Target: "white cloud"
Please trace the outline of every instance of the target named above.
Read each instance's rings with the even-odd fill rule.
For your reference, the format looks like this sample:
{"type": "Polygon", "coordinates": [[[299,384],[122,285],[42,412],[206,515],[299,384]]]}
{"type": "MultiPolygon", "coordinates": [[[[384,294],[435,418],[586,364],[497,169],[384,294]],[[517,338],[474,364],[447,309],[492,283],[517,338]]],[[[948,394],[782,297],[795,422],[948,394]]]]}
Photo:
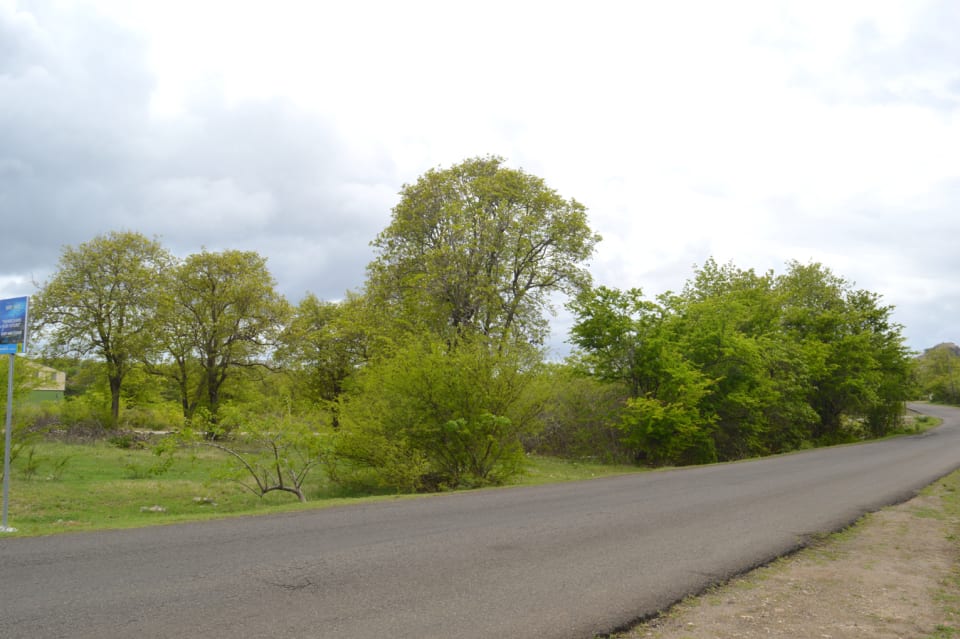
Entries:
{"type": "Polygon", "coordinates": [[[916,348],[955,330],[947,310],[960,304],[953,253],[960,178],[960,39],[960,10],[955,2],[820,1],[522,3],[495,1],[479,6],[442,2],[263,3],[221,0],[130,3],[123,0],[0,1],[0,208],[25,212],[12,227],[21,243],[0,260],[0,294],[19,274],[51,268],[59,248],[119,227],[160,234],[179,253],[224,246],[257,250],[267,255],[281,288],[294,297],[308,289],[330,298],[362,283],[372,237],[385,226],[401,185],[429,169],[487,153],[500,154],[588,206],[593,224],[605,238],[591,267],[598,281],[615,286],[640,286],[651,295],[682,286],[691,266],[712,256],[748,269],[780,269],[789,259],[817,260],[895,303],[916,348]]]}

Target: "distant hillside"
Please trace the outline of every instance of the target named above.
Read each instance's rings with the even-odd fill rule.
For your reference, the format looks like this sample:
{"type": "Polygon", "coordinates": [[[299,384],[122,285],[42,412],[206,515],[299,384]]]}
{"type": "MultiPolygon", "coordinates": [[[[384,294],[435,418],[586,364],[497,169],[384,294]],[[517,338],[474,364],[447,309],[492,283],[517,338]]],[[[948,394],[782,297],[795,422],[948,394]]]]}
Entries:
{"type": "Polygon", "coordinates": [[[916,381],[918,390],[922,396],[936,402],[960,405],[960,346],[951,342],[944,342],[926,350],[917,359],[916,381]]]}
{"type": "Polygon", "coordinates": [[[926,349],[921,357],[926,356],[935,352],[943,351],[947,351],[956,357],[960,357],[960,346],[951,342],[944,342],[930,348],[926,349]]]}

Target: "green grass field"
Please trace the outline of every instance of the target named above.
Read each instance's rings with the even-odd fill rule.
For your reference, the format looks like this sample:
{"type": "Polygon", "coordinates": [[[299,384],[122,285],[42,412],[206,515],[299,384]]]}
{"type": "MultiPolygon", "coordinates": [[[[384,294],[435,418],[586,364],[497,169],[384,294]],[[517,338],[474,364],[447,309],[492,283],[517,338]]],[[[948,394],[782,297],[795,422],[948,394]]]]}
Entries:
{"type": "MultiPolygon", "coordinates": [[[[275,492],[261,498],[230,479],[225,456],[218,451],[202,447],[178,452],[169,468],[157,475],[163,460],[148,449],[122,449],[105,442],[78,444],[44,441],[34,444],[32,457],[23,451],[12,465],[8,522],[17,531],[3,536],[30,536],[114,528],[127,528],[242,515],[251,515],[320,508],[347,503],[380,499],[412,498],[416,496],[388,494],[374,496],[349,494],[326,481],[321,471],[316,470],[306,483],[307,503],[301,505],[293,495],[275,492]]],[[[617,466],[532,457],[526,472],[513,483],[522,485],[570,481],[640,471],[634,466],[617,466]]]]}
{"type": "MultiPolygon", "coordinates": [[[[351,493],[326,480],[321,470],[316,469],[304,485],[308,503],[300,503],[292,494],[276,492],[260,497],[229,478],[233,473],[225,454],[212,448],[200,447],[179,450],[168,465],[149,448],[120,448],[107,441],[79,444],[41,439],[20,453],[12,466],[8,522],[16,531],[2,536],[31,536],[115,528],[126,528],[245,515],[252,515],[321,508],[363,501],[418,497],[391,493],[376,495],[351,493]]],[[[580,480],[612,475],[641,472],[645,469],[627,465],[614,465],[531,456],[524,474],[514,480],[513,485],[528,485],[580,480]]],[[[922,417],[912,421],[900,434],[919,432],[938,425],[938,420],[922,417]]]]}

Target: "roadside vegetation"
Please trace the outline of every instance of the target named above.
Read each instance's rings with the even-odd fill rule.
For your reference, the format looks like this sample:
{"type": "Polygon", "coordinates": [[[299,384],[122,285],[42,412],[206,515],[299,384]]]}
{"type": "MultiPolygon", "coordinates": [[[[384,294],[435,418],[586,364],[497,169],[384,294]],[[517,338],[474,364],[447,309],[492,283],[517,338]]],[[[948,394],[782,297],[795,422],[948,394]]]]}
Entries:
{"type": "Polygon", "coordinates": [[[57,270],[32,298],[33,359],[68,375],[64,400],[40,403],[28,401],[37,370],[18,360],[12,521],[22,530],[98,526],[93,520],[116,520],[117,525],[283,508],[347,497],[433,492],[665,466],[728,461],[881,437],[902,431],[904,401],[927,390],[929,368],[913,361],[888,305],[820,264],[787,263],[784,273],[761,273],[709,260],[697,267],[681,291],[648,296],[639,288],[620,290],[596,284],[586,266],[600,237],[590,230],[584,205],[561,196],[537,177],[505,166],[499,157],[481,157],[429,172],[403,189],[388,226],[372,242],[375,252],[362,289],[325,301],[308,292],[295,305],[281,295],[263,257],[252,251],[227,250],[175,257],[160,242],[132,231],[112,232],[64,249],[57,270]],[[575,321],[568,337],[573,353],[563,362],[549,361],[545,349],[552,300],[565,294],[575,321]],[[50,485],[62,490],[59,505],[42,496],[50,485]]]}
{"type": "MultiPolygon", "coordinates": [[[[322,472],[310,474],[302,486],[309,504],[277,491],[259,496],[242,484],[250,484],[251,478],[226,454],[214,447],[202,446],[171,454],[164,448],[140,437],[60,441],[47,439],[32,442],[28,453],[18,458],[11,476],[10,519],[18,531],[14,535],[30,536],[197,521],[233,516],[286,512],[308,508],[321,508],[374,499],[395,499],[405,497],[393,490],[357,491],[330,481],[322,472]]],[[[637,467],[530,457],[524,474],[514,479],[515,484],[534,484],[586,479],[637,471],[637,467]]]]}

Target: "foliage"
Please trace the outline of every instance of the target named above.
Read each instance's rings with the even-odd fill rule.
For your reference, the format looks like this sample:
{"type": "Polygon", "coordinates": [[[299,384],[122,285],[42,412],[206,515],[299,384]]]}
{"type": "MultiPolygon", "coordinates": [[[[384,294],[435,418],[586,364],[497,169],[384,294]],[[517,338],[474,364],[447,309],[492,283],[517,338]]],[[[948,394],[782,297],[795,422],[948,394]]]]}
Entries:
{"type": "Polygon", "coordinates": [[[917,358],[915,375],[919,393],[933,401],[951,404],[960,404],[960,348],[951,343],[944,343],[928,349],[917,358]]]}
{"type": "Polygon", "coordinates": [[[533,381],[531,392],[543,395],[543,406],[537,418],[539,426],[524,438],[525,449],[538,454],[577,460],[591,459],[609,463],[633,461],[633,455],[622,440],[622,430],[618,427],[628,395],[626,384],[608,383],[580,373],[570,365],[552,364],[544,367],[533,381]]]}
{"type": "MultiPolygon", "coordinates": [[[[18,459],[22,458],[25,454],[28,459],[27,465],[33,465],[34,449],[36,442],[42,438],[42,433],[31,427],[30,423],[24,420],[14,420],[11,424],[11,438],[10,459],[11,469],[19,465],[18,459]]],[[[0,480],[4,475],[3,461],[6,451],[5,424],[0,430],[0,480]]]]}
{"type": "Polygon", "coordinates": [[[582,263],[589,258],[599,237],[588,228],[585,207],[576,201],[562,198],[539,178],[504,166],[502,157],[472,158],[450,168],[430,170],[414,184],[404,186],[389,225],[372,243],[379,255],[368,267],[367,293],[405,330],[449,336],[474,331],[496,341],[517,339],[540,344],[548,331],[544,315],[549,308],[549,297],[554,291],[576,292],[591,280],[582,263]]]}
{"type": "Polygon", "coordinates": [[[643,300],[638,288],[624,292],[601,287],[583,293],[569,304],[577,319],[570,336],[577,349],[572,360],[575,365],[598,379],[625,383],[632,393],[621,425],[637,456],[658,463],[683,463],[735,459],[795,449],[809,442],[829,443],[861,436],[880,437],[897,429],[909,390],[910,367],[899,326],[890,321],[891,307],[882,305],[878,295],[858,289],[819,264],[790,263],[785,275],[759,274],[710,260],[697,269],[680,294],[663,294],[656,303],[643,300]]]}
{"type": "Polygon", "coordinates": [[[576,363],[584,371],[600,380],[626,383],[631,397],[638,397],[654,390],[658,380],[652,374],[652,367],[656,365],[656,348],[655,343],[658,328],[662,321],[663,311],[657,304],[643,299],[642,290],[635,288],[624,291],[601,286],[584,290],[567,305],[579,320],[571,329],[570,340],[579,350],[579,358],[576,363]]]}
{"type": "Polygon", "coordinates": [[[368,357],[368,338],[358,317],[364,300],[354,295],[339,303],[322,301],[308,293],[296,308],[291,320],[280,335],[274,358],[282,364],[291,377],[295,394],[306,400],[309,405],[321,407],[330,411],[334,427],[338,426],[339,418],[337,413],[338,401],[344,393],[348,381],[356,370],[368,357]]]}
{"type": "Polygon", "coordinates": [[[30,363],[19,356],[7,355],[0,357],[0,419],[4,420],[0,424],[0,478],[3,478],[3,465],[6,453],[6,440],[5,431],[9,385],[10,358],[13,357],[13,404],[11,412],[11,440],[10,457],[11,465],[24,452],[32,456],[32,446],[42,433],[42,428],[38,428],[33,417],[34,411],[23,407],[22,399],[36,383],[35,377],[30,372],[30,363]]]}
{"type": "Polygon", "coordinates": [[[275,282],[266,267],[266,259],[253,252],[229,250],[217,253],[204,251],[190,256],[176,269],[173,279],[173,291],[160,308],[161,342],[165,350],[166,366],[153,369],[170,377],[177,385],[185,417],[190,417],[201,404],[216,418],[219,408],[225,383],[241,368],[262,365],[268,348],[276,343],[276,338],[288,313],[287,303],[275,290],[275,282]]]}
{"type": "Polygon", "coordinates": [[[640,396],[629,398],[620,424],[626,444],[633,448],[636,459],[657,465],[670,464],[709,463],[718,460],[712,436],[715,416],[704,411],[702,404],[710,389],[712,381],[675,351],[660,348],[654,375],[659,379],[656,388],[640,396]]]}
{"type": "Polygon", "coordinates": [[[75,247],[64,247],[56,272],[32,299],[31,320],[35,331],[39,332],[47,356],[72,355],[79,357],[93,356],[103,361],[110,391],[110,424],[116,426],[119,417],[122,385],[132,368],[146,353],[154,337],[154,320],[172,258],[158,242],[133,232],[112,232],[75,247]]]}
{"type": "MultiPolygon", "coordinates": [[[[172,467],[175,461],[175,456],[180,440],[175,436],[169,435],[162,438],[149,448],[153,457],[149,461],[145,462],[131,456],[124,465],[129,479],[142,479],[157,478],[167,473],[172,467]]],[[[137,448],[144,448],[147,446],[137,446],[137,448]]]]}
{"type": "Polygon", "coordinates": [[[399,489],[471,486],[501,483],[521,470],[524,454],[520,438],[533,424],[539,408],[537,399],[525,393],[539,360],[539,352],[530,347],[497,348],[481,337],[460,340],[455,347],[427,338],[406,343],[393,356],[367,365],[360,376],[357,390],[344,405],[343,432],[338,439],[336,452],[339,462],[373,471],[379,484],[399,489]]]}

